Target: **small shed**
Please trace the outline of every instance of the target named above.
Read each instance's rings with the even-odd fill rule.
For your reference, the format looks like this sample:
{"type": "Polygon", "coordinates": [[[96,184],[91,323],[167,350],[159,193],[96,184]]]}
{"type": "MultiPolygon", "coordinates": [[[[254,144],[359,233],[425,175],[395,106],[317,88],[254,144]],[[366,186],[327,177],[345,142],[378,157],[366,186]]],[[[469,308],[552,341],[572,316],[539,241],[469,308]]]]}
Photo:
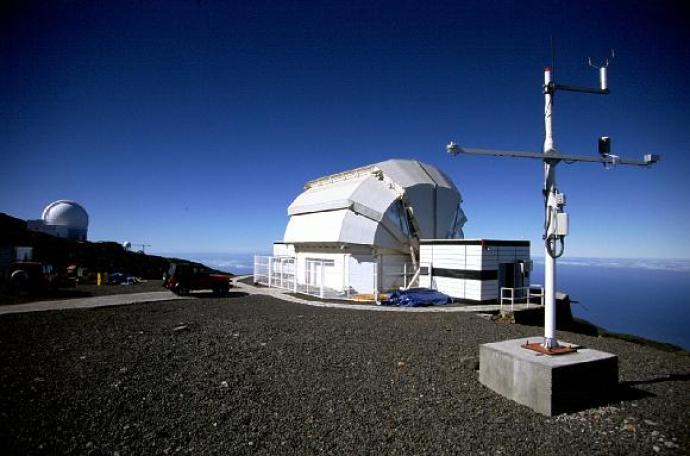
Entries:
{"type": "Polygon", "coordinates": [[[433,288],[450,296],[456,300],[474,303],[494,303],[500,301],[500,288],[510,288],[514,290],[525,290],[529,288],[532,265],[530,258],[530,242],[521,240],[457,239],[421,239],[420,244],[420,263],[419,286],[433,288]]]}

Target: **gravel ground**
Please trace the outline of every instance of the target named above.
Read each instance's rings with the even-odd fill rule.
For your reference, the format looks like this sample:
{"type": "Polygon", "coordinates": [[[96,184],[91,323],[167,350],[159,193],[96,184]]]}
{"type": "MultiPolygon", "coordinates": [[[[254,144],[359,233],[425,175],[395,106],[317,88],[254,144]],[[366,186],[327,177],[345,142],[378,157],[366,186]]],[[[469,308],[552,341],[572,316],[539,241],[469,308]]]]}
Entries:
{"type": "Polygon", "coordinates": [[[423,314],[354,311],[311,307],[237,292],[226,298],[188,300],[108,308],[0,316],[0,446],[6,454],[82,454],[105,455],[195,454],[564,454],[687,454],[690,447],[690,356],[670,353],[620,340],[559,333],[562,339],[619,354],[622,386],[610,404],[578,413],[546,418],[493,393],[478,383],[476,367],[479,343],[538,335],[539,328],[496,323],[465,313],[423,314]]]}
{"type": "Polygon", "coordinates": [[[164,291],[162,280],[148,280],[148,281],[131,285],[110,285],[98,286],[94,284],[80,284],[72,288],[62,288],[37,295],[15,294],[0,291],[0,305],[25,303],[30,302],[49,300],[58,300],[80,298],[86,297],[137,293],[153,291],[164,291]]]}

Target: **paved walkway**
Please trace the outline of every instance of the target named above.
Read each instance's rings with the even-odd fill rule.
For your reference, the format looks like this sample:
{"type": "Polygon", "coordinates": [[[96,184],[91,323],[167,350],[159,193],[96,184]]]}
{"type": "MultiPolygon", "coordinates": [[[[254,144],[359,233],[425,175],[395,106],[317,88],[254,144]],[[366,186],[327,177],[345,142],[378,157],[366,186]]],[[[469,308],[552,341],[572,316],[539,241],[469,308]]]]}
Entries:
{"type": "MultiPolygon", "coordinates": [[[[427,313],[458,312],[491,313],[500,311],[500,305],[453,305],[445,306],[413,307],[382,306],[370,304],[360,304],[352,302],[338,303],[304,299],[293,295],[288,290],[248,285],[240,281],[250,276],[236,276],[235,289],[249,294],[270,296],[282,300],[311,306],[355,310],[391,312],[423,312],[427,313]]],[[[167,290],[163,291],[113,295],[48,301],[41,301],[22,304],[0,306],[0,315],[14,313],[35,312],[55,310],[95,308],[100,307],[129,305],[138,303],[187,299],[195,299],[189,296],[181,297],[167,290]]],[[[518,311],[537,307],[535,304],[528,307],[524,304],[516,304],[513,310],[518,311]]]]}
{"type": "Polygon", "coordinates": [[[100,296],[60,300],[30,302],[30,303],[0,306],[0,315],[14,313],[35,312],[55,310],[92,308],[100,307],[128,305],[137,303],[186,299],[191,299],[188,297],[180,297],[167,290],[163,291],[136,293],[100,296]]]}
{"type": "MultiPolygon", "coordinates": [[[[383,306],[370,304],[360,304],[350,301],[339,303],[310,300],[297,297],[291,294],[291,291],[277,288],[261,287],[256,287],[239,281],[251,276],[237,276],[235,283],[235,289],[240,290],[249,294],[265,295],[291,302],[318,307],[336,308],[352,310],[395,312],[465,312],[484,313],[499,312],[501,307],[499,304],[487,305],[451,305],[445,306],[411,307],[383,306]]],[[[538,308],[537,305],[515,304],[514,309],[516,311],[538,308]]],[[[511,306],[504,306],[508,311],[511,306]]]]}

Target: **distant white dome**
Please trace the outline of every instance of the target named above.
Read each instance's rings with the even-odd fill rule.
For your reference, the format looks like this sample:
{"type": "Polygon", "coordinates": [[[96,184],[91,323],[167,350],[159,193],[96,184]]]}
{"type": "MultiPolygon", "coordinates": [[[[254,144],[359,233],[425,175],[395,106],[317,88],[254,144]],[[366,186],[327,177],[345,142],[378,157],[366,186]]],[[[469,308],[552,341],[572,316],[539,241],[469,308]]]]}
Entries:
{"type": "Polygon", "coordinates": [[[59,200],[48,205],[44,210],[42,215],[42,219],[46,225],[63,226],[78,230],[87,230],[89,219],[88,214],[84,208],[76,202],[65,200],[59,200]]]}

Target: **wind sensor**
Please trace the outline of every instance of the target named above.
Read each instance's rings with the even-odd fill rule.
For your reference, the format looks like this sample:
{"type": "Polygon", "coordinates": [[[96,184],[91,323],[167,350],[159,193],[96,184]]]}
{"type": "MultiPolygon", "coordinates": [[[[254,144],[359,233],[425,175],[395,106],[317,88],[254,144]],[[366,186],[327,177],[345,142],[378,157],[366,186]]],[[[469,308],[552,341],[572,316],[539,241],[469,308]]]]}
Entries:
{"type": "Polygon", "coordinates": [[[612,49],[610,56],[600,65],[595,65],[589,57],[588,64],[599,71],[599,88],[559,84],[554,81],[552,68],[547,66],[544,70],[544,78],[543,91],[545,103],[544,115],[545,135],[542,153],[537,152],[468,148],[462,148],[452,140],[447,146],[447,151],[454,156],[459,154],[539,159],[544,162],[544,183],[543,190],[545,205],[544,239],[545,243],[545,317],[543,349],[548,353],[559,348],[555,333],[556,259],[564,254],[564,239],[569,233],[568,214],[563,210],[566,203],[565,195],[558,190],[556,183],[556,166],[562,161],[569,163],[583,162],[602,163],[607,170],[617,165],[650,166],[660,160],[659,155],[651,154],[644,155],[642,160],[623,159],[611,153],[611,139],[605,136],[598,138],[598,156],[564,154],[558,151],[554,143],[552,123],[554,97],[557,91],[563,91],[605,95],[610,93],[608,86],[608,68],[615,55],[612,49]]]}

